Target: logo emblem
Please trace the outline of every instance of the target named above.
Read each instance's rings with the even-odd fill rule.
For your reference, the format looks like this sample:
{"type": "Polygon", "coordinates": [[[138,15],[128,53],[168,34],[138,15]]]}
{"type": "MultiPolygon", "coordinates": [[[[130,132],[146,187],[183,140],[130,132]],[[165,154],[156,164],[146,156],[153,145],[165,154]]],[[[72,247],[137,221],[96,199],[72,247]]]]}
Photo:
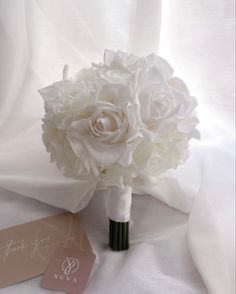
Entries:
{"type": "Polygon", "coordinates": [[[63,271],[65,275],[69,275],[75,272],[79,269],[79,260],[77,258],[71,257],[67,257],[62,264],[62,271],[63,271]]]}

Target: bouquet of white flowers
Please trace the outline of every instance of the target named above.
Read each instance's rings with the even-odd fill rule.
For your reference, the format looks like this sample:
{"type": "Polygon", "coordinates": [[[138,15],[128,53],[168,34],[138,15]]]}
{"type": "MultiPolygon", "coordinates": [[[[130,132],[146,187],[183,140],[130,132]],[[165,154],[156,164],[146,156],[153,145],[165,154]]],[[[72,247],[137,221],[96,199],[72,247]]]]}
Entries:
{"type": "Polygon", "coordinates": [[[75,179],[92,178],[96,180],[98,186],[108,190],[108,204],[107,209],[110,222],[110,247],[114,250],[123,250],[128,248],[130,208],[132,191],[138,179],[144,180],[149,179],[149,184],[156,178],[161,177],[170,169],[175,168],[188,157],[189,140],[194,137],[198,138],[199,134],[196,128],[198,122],[194,110],[197,104],[196,99],[190,95],[186,86],[182,80],[173,76],[173,71],[170,65],[162,58],[154,54],[144,57],[140,57],[130,54],[106,50],[104,54],[104,63],[92,64],[90,68],[80,70],[74,78],[68,78],[68,69],[66,65],[63,72],[63,79],[39,91],[45,101],[45,115],[43,119],[43,141],[51,157],[51,161],[55,161],[58,167],[64,175],[75,179]]]}

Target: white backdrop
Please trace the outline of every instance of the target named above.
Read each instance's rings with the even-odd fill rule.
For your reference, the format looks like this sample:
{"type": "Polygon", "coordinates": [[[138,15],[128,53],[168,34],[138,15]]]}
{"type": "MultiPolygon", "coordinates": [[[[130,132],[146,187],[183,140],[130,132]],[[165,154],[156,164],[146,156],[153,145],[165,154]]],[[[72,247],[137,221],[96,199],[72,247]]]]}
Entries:
{"type": "MultiPolygon", "coordinates": [[[[234,87],[234,0],[200,0],[196,1],[180,0],[166,0],[161,4],[159,0],[102,0],[98,1],[86,0],[0,0],[0,228],[6,227],[55,213],[57,209],[28,198],[32,197],[65,208],[83,206],[88,203],[78,198],[78,182],[63,178],[52,164],[41,142],[40,119],[43,113],[43,101],[35,90],[61,78],[61,69],[65,63],[70,65],[72,73],[81,67],[88,66],[90,61],[99,61],[105,48],[126,50],[143,55],[155,51],[167,58],[176,70],[176,74],[185,80],[191,92],[199,101],[198,113],[200,118],[201,142],[192,142],[192,153],[187,163],[174,173],[183,190],[184,199],[193,205],[189,216],[168,206],[156,199],[147,195],[133,197],[131,236],[131,249],[125,253],[112,253],[103,246],[107,241],[107,226],[104,208],[104,195],[98,192],[82,213],[82,219],[97,255],[97,261],[86,293],[175,293],[195,293],[234,294],[234,225],[235,221],[234,206],[234,87]],[[159,37],[161,23],[161,39],[159,37]]],[[[0,293],[33,293],[47,293],[38,287],[38,278],[1,290],[0,293]]],[[[175,190],[170,206],[175,206],[175,190]]]]}

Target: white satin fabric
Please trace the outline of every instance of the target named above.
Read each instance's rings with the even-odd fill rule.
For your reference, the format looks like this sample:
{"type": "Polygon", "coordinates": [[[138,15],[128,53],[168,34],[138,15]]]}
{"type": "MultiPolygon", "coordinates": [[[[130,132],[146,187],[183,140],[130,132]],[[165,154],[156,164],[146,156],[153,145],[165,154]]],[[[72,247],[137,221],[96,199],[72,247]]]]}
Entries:
{"type": "Polygon", "coordinates": [[[111,187],[108,189],[107,202],[107,217],[111,220],[113,220],[119,222],[126,222],[130,221],[131,208],[132,200],[132,188],[128,186],[123,188],[117,187],[111,187]]]}
{"type": "MultiPolygon", "coordinates": [[[[165,0],[162,4],[162,14],[160,54],[168,60],[176,70],[176,74],[185,80],[191,91],[199,100],[198,110],[202,140],[192,144],[191,156],[186,164],[173,173],[172,180],[165,183],[155,194],[162,202],[148,195],[133,195],[131,235],[131,249],[124,254],[107,251],[108,227],[106,218],[104,194],[100,192],[93,197],[92,188],[85,183],[63,178],[49,159],[41,140],[41,118],[43,114],[43,102],[36,90],[62,77],[61,69],[67,62],[73,72],[93,61],[99,61],[105,48],[128,51],[143,55],[158,50],[160,25],[160,1],[124,0],[117,1],[67,0],[0,0],[0,224],[0,228],[6,227],[55,213],[56,209],[31,199],[35,198],[43,202],[73,211],[83,208],[92,200],[82,213],[82,218],[97,256],[97,262],[85,293],[193,293],[234,294],[234,223],[235,217],[234,206],[234,86],[234,2],[230,0],[201,0],[197,1],[177,0],[165,0]],[[169,208],[163,202],[178,209],[169,208]],[[190,212],[189,217],[183,212],[190,212]]],[[[47,293],[38,287],[38,278],[1,290],[0,293],[47,293]]]]}

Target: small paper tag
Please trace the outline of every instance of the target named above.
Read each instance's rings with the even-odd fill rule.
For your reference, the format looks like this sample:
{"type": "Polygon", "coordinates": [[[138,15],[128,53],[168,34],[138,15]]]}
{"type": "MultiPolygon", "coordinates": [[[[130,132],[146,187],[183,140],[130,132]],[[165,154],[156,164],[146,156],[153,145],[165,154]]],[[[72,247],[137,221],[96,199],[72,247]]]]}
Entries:
{"type": "Polygon", "coordinates": [[[49,261],[56,249],[63,247],[67,247],[91,252],[91,247],[80,223],[78,214],[72,214],[67,212],[58,215],[52,216],[6,229],[0,231],[0,288],[37,276],[45,272],[49,261]]]}
{"type": "Polygon", "coordinates": [[[91,271],[93,264],[95,260],[95,255],[90,252],[85,252],[80,250],[68,248],[58,248],[55,252],[50,261],[46,271],[41,281],[41,286],[44,288],[57,290],[67,292],[65,293],[79,294],[83,293],[91,271]]]}

